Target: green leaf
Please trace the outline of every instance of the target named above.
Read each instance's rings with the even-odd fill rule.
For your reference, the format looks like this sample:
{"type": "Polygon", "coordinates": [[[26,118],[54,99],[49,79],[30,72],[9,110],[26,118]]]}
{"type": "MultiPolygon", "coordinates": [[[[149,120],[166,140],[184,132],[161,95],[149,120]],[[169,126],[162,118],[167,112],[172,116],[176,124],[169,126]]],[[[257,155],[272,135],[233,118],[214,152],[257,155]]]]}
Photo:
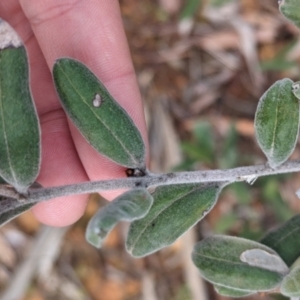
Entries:
{"type": "Polygon", "coordinates": [[[107,235],[119,221],[132,221],[144,217],[148,212],[153,202],[153,198],[146,189],[136,189],[125,193],[120,196],[114,200],[98,212],[90,221],[87,228],[86,233],[86,237],[87,241],[99,249],[101,247],[103,241],[107,235]]]}
{"type": "Polygon", "coordinates": [[[33,207],[36,203],[29,202],[29,203],[25,201],[19,201],[15,199],[0,197],[0,226],[4,225],[5,224],[19,215],[33,207]]]}
{"type": "Polygon", "coordinates": [[[201,0],[186,0],[180,17],[182,18],[180,19],[192,18],[194,16],[198,9],[201,3],[201,0]]]}
{"type": "Polygon", "coordinates": [[[296,260],[300,255],[300,215],[297,215],[285,223],[283,225],[268,233],[267,232],[266,236],[259,242],[271,248],[276,251],[287,265],[287,266],[291,266],[296,260]]]}
{"type": "Polygon", "coordinates": [[[218,285],[214,285],[214,287],[217,293],[223,296],[228,297],[236,298],[245,297],[254,294],[253,291],[240,290],[236,289],[229,288],[222,286],[218,285]]]}
{"type": "Polygon", "coordinates": [[[15,187],[20,193],[25,193],[30,185],[32,184],[38,175],[40,163],[40,137],[39,124],[36,111],[31,96],[29,85],[29,76],[26,52],[24,47],[15,48],[10,47],[0,50],[0,174],[3,179],[15,187]]]}
{"type": "Polygon", "coordinates": [[[259,101],[255,117],[255,128],[257,140],[261,148],[267,157],[271,167],[275,168],[286,161],[293,151],[297,142],[299,127],[299,102],[292,92],[293,81],[289,79],[284,79],[279,81],[278,81],[268,89],[259,101]]]}
{"type": "Polygon", "coordinates": [[[279,0],[279,8],[281,13],[294,24],[299,28],[300,28],[300,10],[299,1],[297,0],[279,0]]]}
{"type": "Polygon", "coordinates": [[[221,8],[221,7],[226,5],[236,0],[209,0],[209,5],[216,8],[221,8]]]}
{"type": "Polygon", "coordinates": [[[290,297],[300,297],[300,270],[299,259],[298,259],[295,264],[292,268],[291,272],[283,279],[280,290],[283,295],[290,297]]]}
{"type": "Polygon", "coordinates": [[[154,203],[146,217],[135,222],[131,223],[126,243],[127,251],[136,257],[145,256],[171,244],[206,215],[216,203],[218,196],[222,188],[226,184],[215,182],[202,184],[197,183],[189,184],[170,185],[157,187],[153,195],[154,203]]]}
{"type": "Polygon", "coordinates": [[[78,61],[68,58],[63,58],[56,61],[53,71],[55,85],[62,104],[68,115],[86,139],[97,151],[123,166],[130,168],[135,168],[144,169],[145,165],[145,147],[141,135],[131,119],[122,107],[116,102],[103,85],[87,67],[78,61]]]}
{"type": "Polygon", "coordinates": [[[260,249],[266,251],[267,253],[276,255],[276,252],[265,246],[256,242],[240,238],[225,236],[212,236],[196,244],[192,256],[193,262],[198,268],[202,276],[210,282],[230,288],[256,292],[259,291],[268,291],[276,288],[280,285],[283,275],[277,272],[261,268],[262,267],[252,266],[245,262],[241,261],[241,256],[245,251],[253,249],[260,249]]]}

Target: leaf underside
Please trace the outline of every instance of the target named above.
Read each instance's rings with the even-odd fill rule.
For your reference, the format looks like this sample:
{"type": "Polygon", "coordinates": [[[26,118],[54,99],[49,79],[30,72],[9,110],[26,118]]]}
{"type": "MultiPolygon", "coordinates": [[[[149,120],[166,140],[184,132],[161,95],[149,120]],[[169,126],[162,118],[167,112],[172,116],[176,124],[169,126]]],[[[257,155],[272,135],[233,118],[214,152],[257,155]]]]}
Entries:
{"type": "Polygon", "coordinates": [[[103,241],[107,235],[119,221],[132,221],[142,217],[146,215],[150,208],[153,202],[153,198],[146,189],[135,189],[137,190],[132,190],[123,194],[111,202],[106,206],[99,211],[90,221],[87,228],[86,233],[86,237],[87,241],[93,245],[98,248],[102,246],[103,241]]]}
{"type": "Polygon", "coordinates": [[[280,290],[282,294],[288,297],[300,297],[300,267],[298,266],[294,267],[296,268],[292,268],[291,272],[283,279],[280,290]]]}
{"type": "Polygon", "coordinates": [[[290,267],[296,260],[300,255],[300,215],[296,215],[281,226],[273,230],[266,234],[266,236],[259,242],[271,248],[278,253],[285,263],[290,267]]]}
{"type": "Polygon", "coordinates": [[[100,153],[121,165],[130,168],[139,168],[143,169],[145,166],[145,147],[139,131],[123,108],[115,101],[104,86],[86,66],[76,60],[68,58],[63,58],[56,61],[53,71],[54,81],[58,94],[64,108],[68,115],[82,134],[93,147],[100,153]]]}
{"type": "Polygon", "coordinates": [[[225,286],[214,285],[216,292],[223,296],[228,297],[237,298],[249,296],[255,293],[252,292],[254,291],[248,291],[235,289],[224,287],[225,286]]]}
{"type": "Polygon", "coordinates": [[[282,279],[283,275],[277,272],[264,269],[259,267],[253,266],[241,261],[240,257],[245,251],[253,249],[260,249],[272,254],[276,255],[276,252],[269,248],[259,243],[244,239],[226,236],[212,236],[196,244],[192,256],[193,262],[198,268],[202,276],[207,280],[215,284],[223,286],[232,289],[237,289],[255,292],[262,291],[268,291],[278,287],[282,279]]]}
{"type": "Polygon", "coordinates": [[[12,185],[20,192],[26,192],[28,188],[34,181],[38,175],[40,163],[40,135],[39,124],[36,111],[31,96],[29,85],[29,76],[26,52],[24,47],[14,48],[11,47],[0,50],[0,174],[6,182],[12,185]]]}
{"type": "Polygon", "coordinates": [[[240,260],[252,266],[257,267],[259,267],[268,270],[273,271],[284,274],[284,275],[288,273],[289,269],[283,260],[276,254],[271,254],[261,249],[250,249],[252,250],[247,250],[241,254],[240,260]]]}
{"type": "Polygon", "coordinates": [[[170,185],[157,187],[153,194],[154,202],[148,214],[144,218],[131,223],[126,243],[127,251],[136,257],[145,256],[171,244],[206,215],[216,203],[218,196],[222,188],[226,184],[216,182],[215,183],[195,184],[188,184],[170,185]]]}
{"type": "Polygon", "coordinates": [[[259,145],[267,157],[271,167],[275,168],[286,161],[295,148],[298,136],[299,126],[299,118],[300,114],[299,105],[299,101],[292,92],[293,81],[289,79],[284,79],[278,81],[268,89],[259,101],[255,117],[255,127],[256,137],[259,145]]]}

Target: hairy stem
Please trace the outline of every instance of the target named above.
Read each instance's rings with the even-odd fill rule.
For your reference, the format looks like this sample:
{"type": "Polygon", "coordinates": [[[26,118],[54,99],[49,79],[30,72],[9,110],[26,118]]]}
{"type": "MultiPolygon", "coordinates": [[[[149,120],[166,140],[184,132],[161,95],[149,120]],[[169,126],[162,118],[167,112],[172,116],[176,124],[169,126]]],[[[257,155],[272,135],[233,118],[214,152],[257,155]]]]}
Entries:
{"type": "MultiPolygon", "coordinates": [[[[185,172],[158,174],[149,173],[145,176],[141,177],[133,177],[110,180],[90,182],[86,182],[70,185],[47,188],[40,188],[30,189],[28,193],[28,202],[38,202],[47,200],[58,197],[104,191],[109,190],[128,189],[154,186],[175,184],[190,183],[217,182],[230,182],[245,181],[250,182],[259,177],[286,173],[299,172],[300,170],[300,160],[294,161],[289,161],[274,169],[271,168],[268,164],[244,167],[222,170],[212,170],[185,172]]],[[[0,195],[7,196],[7,186],[3,185],[0,189],[0,195]]]]}

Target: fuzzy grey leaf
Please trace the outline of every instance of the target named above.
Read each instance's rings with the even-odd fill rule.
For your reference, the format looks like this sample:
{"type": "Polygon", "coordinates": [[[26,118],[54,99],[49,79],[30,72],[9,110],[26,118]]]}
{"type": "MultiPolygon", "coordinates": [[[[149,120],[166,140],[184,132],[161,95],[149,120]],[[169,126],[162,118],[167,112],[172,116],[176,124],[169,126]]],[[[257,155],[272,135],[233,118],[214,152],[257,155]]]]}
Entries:
{"type": "Polygon", "coordinates": [[[240,238],[225,236],[212,236],[196,244],[192,256],[193,262],[198,268],[202,276],[207,280],[215,284],[223,286],[232,289],[237,289],[256,292],[261,291],[269,291],[278,288],[283,278],[283,274],[275,271],[271,271],[257,266],[251,266],[247,263],[242,262],[240,258],[245,251],[253,249],[260,249],[267,252],[272,255],[276,255],[275,251],[263,245],[256,242],[240,238]]]}
{"type": "Polygon", "coordinates": [[[300,297],[300,259],[298,259],[293,266],[290,273],[283,279],[280,290],[282,294],[288,297],[300,297]]]}
{"type": "Polygon", "coordinates": [[[261,98],[258,104],[255,119],[255,130],[257,140],[261,148],[267,157],[271,167],[274,168],[285,162],[292,153],[296,144],[298,136],[300,115],[299,101],[293,93],[293,82],[289,79],[284,79],[278,81],[269,88],[261,98]]]}
{"type": "Polygon", "coordinates": [[[29,76],[26,51],[24,47],[15,48],[11,47],[0,50],[0,174],[3,179],[15,187],[18,192],[26,193],[27,189],[34,181],[38,175],[40,163],[40,134],[38,118],[29,88],[29,76]]]}
{"type": "Polygon", "coordinates": [[[212,209],[216,202],[219,194],[222,189],[227,183],[214,182],[210,183],[198,184],[200,183],[171,185],[157,187],[153,194],[154,202],[149,212],[145,218],[136,221],[131,224],[127,238],[126,245],[128,252],[137,257],[145,256],[171,244],[195,224],[206,216],[208,212],[212,209]]]}
{"type": "Polygon", "coordinates": [[[289,268],[296,260],[300,255],[300,215],[296,215],[285,223],[279,227],[273,230],[266,234],[266,236],[259,242],[271,248],[277,252],[289,268]]]}
{"type": "Polygon", "coordinates": [[[123,166],[130,168],[145,169],[145,148],[143,140],[139,131],[127,113],[113,98],[104,86],[86,66],[76,60],[68,58],[62,58],[56,61],[53,71],[54,82],[59,96],[65,111],[88,142],[100,153],[123,166]]]}
{"type": "Polygon", "coordinates": [[[90,221],[87,228],[86,233],[86,237],[87,241],[93,245],[98,248],[102,245],[103,241],[107,235],[112,229],[119,221],[132,221],[144,217],[148,212],[153,202],[153,198],[146,189],[136,189],[125,193],[120,196],[99,211],[90,221]]]}

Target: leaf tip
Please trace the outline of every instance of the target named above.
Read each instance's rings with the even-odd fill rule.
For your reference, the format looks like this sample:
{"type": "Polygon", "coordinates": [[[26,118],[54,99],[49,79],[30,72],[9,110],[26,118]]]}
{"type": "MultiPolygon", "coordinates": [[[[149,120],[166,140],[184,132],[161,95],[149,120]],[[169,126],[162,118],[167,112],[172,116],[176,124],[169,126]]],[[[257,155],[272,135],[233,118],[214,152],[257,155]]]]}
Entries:
{"type": "Polygon", "coordinates": [[[89,229],[89,226],[86,231],[86,240],[93,246],[99,249],[100,248],[101,248],[103,242],[103,238],[101,236],[101,230],[97,227],[92,227],[92,225],[89,229]]]}
{"type": "Polygon", "coordinates": [[[16,48],[22,46],[22,42],[18,35],[17,34],[13,29],[7,22],[0,20],[0,50],[11,47],[16,48]]]}

